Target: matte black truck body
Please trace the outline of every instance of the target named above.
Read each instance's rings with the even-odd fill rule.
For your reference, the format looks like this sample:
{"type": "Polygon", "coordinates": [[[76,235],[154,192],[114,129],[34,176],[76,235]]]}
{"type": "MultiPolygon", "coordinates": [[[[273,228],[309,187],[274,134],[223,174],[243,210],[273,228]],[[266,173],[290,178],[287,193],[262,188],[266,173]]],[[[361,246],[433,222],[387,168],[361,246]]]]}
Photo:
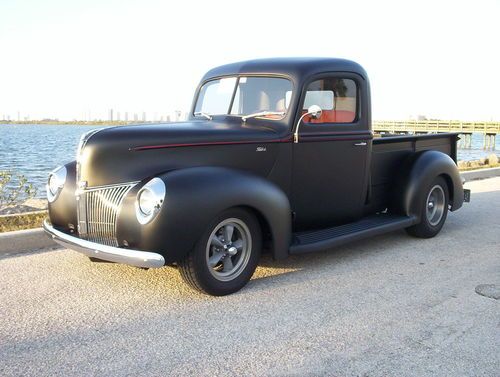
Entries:
{"type": "MultiPolygon", "coordinates": [[[[375,138],[372,132],[369,81],[365,72],[357,63],[336,59],[267,59],[231,64],[209,71],[201,81],[196,93],[188,122],[110,127],[84,136],[79,147],[78,158],[51,176],[49,199],[49,220],[45,224],[46,230],[55,240],[95,258],[127,263],[146,268],[175,263],[185,266],[183,277],[195,287],[211,294],[228,294],[240,288],[240,283],[221,291],[197,283],[195,251],[203,237],[210,237],[218,245],[225,231],[237,229],[233,244],[206,246],[206,261],[222,257],[214,267],[219,283],[229,285],[222,261],[230,266],[251,263],[253,256],[239,256],[238,244],[254,245],[262,238],[276,258],[283,258],[292,253],[310,252],[397,229],[410,228],[419,236],[432,236],[440,230],[448,209],[457,210],[464,202],[464,193],[456,165],[457,134],[441,134],[375,138]],[[221,85],[225,81],[236,82],[228,114],[207,114],[197,109],[210,91],[210,85],[221,85]],[[237,209],[247,221],[235,221],[218,233],[206,236],[207,226],[223,212],[237,209]],[[258,110],[271,108],[268,102],[283,97],[278,111],[244,119],[248,113],[231,114],[236,102],[241,110],[246,102],[258,110]],[[139,197],[149,186],[154,184],[152,215],[138,213],[139,197]],[[308,95],[323,102],[331,97],[334,108],[310,115],[305,107],[308,95]],[[337,110],[343,102],[352,107],[352,120],[318,123],[322,116],[350,116],[348,111],[337,110]],[[247,101],[239,90],[253,85],[258,88],[260,105],[254,97],[247,101]],[[310,90],[317,83],[329,83],[328,79],[343,84],[334,89],[310,90]],[[341,95],[348,90],[346,82],[357,89],[350,97],[341,95]],[[434,204],[444,211],[438,219],[434,204]],[[421,229],[427,215],[429,228],[421,229]],[[158,200],[157,190],[164,194],[158,200]]],[[[249,278],[243,268],[234,279],[241,275],[249,278]]],[[[145,198],[145,209],[151,203],[145,198]]]]}

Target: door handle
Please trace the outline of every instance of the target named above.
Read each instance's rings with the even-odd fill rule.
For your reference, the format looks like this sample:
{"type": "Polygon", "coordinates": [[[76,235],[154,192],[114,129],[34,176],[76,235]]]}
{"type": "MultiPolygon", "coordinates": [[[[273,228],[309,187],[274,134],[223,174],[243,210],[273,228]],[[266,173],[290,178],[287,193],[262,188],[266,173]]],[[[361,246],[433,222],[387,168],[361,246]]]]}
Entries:
{"type": "Polygon", "coordinates": [[[355,143],[354,146],[365,146],[368,144],[365,142],[358,142],[360,143],[355,143]]]}

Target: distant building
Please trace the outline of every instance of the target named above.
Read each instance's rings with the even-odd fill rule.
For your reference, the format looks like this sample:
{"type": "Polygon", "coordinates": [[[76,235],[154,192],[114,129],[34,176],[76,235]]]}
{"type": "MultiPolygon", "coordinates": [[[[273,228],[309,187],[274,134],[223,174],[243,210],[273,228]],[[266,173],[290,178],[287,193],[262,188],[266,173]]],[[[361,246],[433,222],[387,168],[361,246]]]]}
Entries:
{"type": "Polygon", "coordinates": [[[427,120],[429,119],[425,116],[427,115],[416,114],[418,115],[410,115],[409,118],[410,120],[423,121],[427,120]]]}
{"type": "Polygon", "coordinates": [[[128,121],[128,112],[125,112],[124,119],[127,123],[128,121]]]}
{"type": "Polygon", "coordinates": [[[109,112],[109,121],[113,121],[113,109],[110,109],[109,112]]]}

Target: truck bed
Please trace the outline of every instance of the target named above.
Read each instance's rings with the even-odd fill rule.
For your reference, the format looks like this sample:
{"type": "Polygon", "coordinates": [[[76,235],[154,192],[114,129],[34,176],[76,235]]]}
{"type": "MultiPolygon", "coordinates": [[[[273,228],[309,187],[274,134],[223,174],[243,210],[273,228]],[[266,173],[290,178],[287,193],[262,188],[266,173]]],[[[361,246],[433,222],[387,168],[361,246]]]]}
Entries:
{"type": "Polygon", "coordinates": [[[390,192],[394,184],[393,180],[397,176],[396,172],[400,169],[404,160],[412,154],[427,150],[435,150],[440,151],[448,155],[456,162],[458,133],[440,133],[436,134],[418,135],[388,136],[373,139],[370,179],[369,203],[367,207],[367,212],[371,212],[386,209],[390,196],[390,192]]]}

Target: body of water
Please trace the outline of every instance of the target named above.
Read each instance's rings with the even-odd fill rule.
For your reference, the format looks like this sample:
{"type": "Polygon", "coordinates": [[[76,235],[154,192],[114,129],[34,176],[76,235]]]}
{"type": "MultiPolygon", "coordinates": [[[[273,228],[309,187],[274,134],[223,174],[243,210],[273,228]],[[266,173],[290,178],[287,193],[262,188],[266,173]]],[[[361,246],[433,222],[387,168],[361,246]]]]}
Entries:
{"type": "MultiPolygon", "coordinates": [[[[46,180],[50,171],[58,166],[74,160],[80,136],[84,133],[96,128],[102,128],[102,126],[62,125],[24,125],[0,124],[0,171],[11,170],[24,176],[38,188],[38,197],[44,197],[46,180]]],[[[482,150],[483,140],[481,134],[472,134],[472,149],[459,149],[458,160],[472,160],[487,156],[495,152],[482,150]]],[[[496,152],[500,151],[500,136],[496,137],[496,152]]]]}
{"type": "Polygon", "coordinates": [[[37,189],[37,197],[45,197],[45,185],[50,171],[59,166],[75,160],[77,148],[81,134],[99,127],[95,126],[65,125],[36,125],[0,124],[0,171],[9,170],[25,176],[37,189]]]}
{"type": "Polygon", "coordinates": [[[494,153],[498,155],[500,154],[500,135],[497,135],[495,139],[495,146],[494,150],[483,150],[484,136],[481,134],[472,134],[471,147],[470,149],[466,149],[460,148],[460,144],[463,140],[459,141],[458,160],[470,161],[471,160],[477,160],[483,157],[486,157],[491,154],[494,153]]]}

